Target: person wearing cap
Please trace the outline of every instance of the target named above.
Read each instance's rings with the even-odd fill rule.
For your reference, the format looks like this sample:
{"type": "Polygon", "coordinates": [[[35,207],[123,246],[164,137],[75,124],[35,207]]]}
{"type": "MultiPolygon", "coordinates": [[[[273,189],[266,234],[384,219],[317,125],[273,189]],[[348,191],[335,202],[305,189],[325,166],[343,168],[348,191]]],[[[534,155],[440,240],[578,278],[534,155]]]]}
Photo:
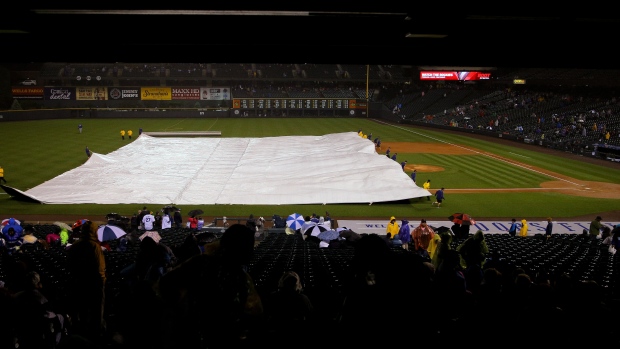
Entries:
{"type": "Polygon", "coordinates": [[[399,225],[396,221],[396,218],[393,216],[390,217],[390,221],[388,224],[386,228],[386,234],[389,233],[390,233],[390,239],[394,239],[395,236],[397,236],[400,230],[400,226],[399,225]]]}
{"type": "Polygon", "coordinates": [[[597,216],[590,224],[589,231],[589,236],[591,240],[595,240],[598,236],[603,228],[603,224],[601,223],[602,219],[602,217],[601,216],[597,216]]]}

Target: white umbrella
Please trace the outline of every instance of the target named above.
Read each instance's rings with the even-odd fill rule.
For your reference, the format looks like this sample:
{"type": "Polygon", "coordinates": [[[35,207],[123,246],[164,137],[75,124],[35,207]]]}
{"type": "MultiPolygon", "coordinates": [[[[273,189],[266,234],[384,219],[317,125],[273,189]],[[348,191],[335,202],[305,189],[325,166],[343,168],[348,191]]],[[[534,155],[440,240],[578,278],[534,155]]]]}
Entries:
{"type": "Polygon", "coordinates": [[[328,230],[325,226],[316,223],[314,224],[309,226],[303,230],[302,231],[302,235],[307,236],[313,236],[318,237],[319,234],[328,230]]]}
{"type": "Polygon", "coordinates": [[[68,231],[69,232],[71,232],[73,228],[66,223],[57,221],[52,224],[55,225],[59,227],[68,231]]]}
{"type": "Polygon", "coordinates": [[[158,244],[161,239],[161,238],[160,234],[156,231],[147,231],[138,237],[141,241],[147,236],[151,238],[158,244]]]}
{"type": "Polygon", "coordinates": [[[106,224],[107,225],[101,225],[98,227],[97,234],[99,241],[103,242],[104,241],[115,240],[127,234],[123,229],[119,227],[114,225],[110,225],[106,224]]]}
{"type": "MultiPolygon", "coordinates": [[[[3,219],[1,225],[4,226],[8,225],[10,218],[5,218],[7,219],[3,219]]],[[[15,220],[15,224],[19,225],[22,223],[19,220],[15,219],[13,220],[15,220]]]]}

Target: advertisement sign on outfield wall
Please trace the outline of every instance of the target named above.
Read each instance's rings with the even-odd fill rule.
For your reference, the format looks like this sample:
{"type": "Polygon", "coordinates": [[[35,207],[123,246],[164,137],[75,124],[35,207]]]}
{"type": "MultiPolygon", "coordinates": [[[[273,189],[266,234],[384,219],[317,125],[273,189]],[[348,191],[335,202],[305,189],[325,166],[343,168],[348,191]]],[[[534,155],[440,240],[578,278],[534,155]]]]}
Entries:
{"type": "Polygon", "coordinates": [[[113,88],[109,88],[108,98],[111,100],[140,100],[140,87],[115,87],[113,88]]]}
{"type": "Polygon", "coordinates": [[[141,100],[172,100],[172,88],[168,87],[141,87],[141,100]]]}
{"type": "Polygon", "coordinates": [[[46,100],[76,100],[76,87],[44,87],[44,95],[46,100]]]}
{"type": "Polygon", "coordinates": [[[95,86],[97,87],[76,87],[76,100],[107,100],[108,95],[107,92],[107,88],[105,87],[95,86]]]}
{"type": "Polygon", "coordinates": [[[35,87],[37,86],[31,87],[20,86],[18,87],[12,87],[12,95],[14,99],[44,99],[44,94],[43,87],[35,87]]]}
{"type": "Polygon", "coordinates": [[[200,97],[201,100],[230,100],[231,96],[230,89],[227,87],[204,87],[201,88],[200,97]]]}

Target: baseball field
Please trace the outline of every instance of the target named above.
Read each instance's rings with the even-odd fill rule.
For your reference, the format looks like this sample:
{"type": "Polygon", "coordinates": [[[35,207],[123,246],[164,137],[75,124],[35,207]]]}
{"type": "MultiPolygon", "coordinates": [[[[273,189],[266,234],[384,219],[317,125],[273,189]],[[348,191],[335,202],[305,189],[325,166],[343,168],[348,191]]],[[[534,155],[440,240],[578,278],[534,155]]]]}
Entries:
{"type": "MultiPolygon", "coordinates": [[[[358,131],[380,138],[382,143],[378,153],[383,155],[389,146],[392,153],[398,152],[398,162],[407,160],[406,173],[417,170],[417,185],[421,186],[424,181],[431,179],[431,193],[444,186],[446,199],[441,209],[431,206],[427,200],[414,199],[395,202],[379,202],[371,204],[295,205],[223,205],[179,206],[184,213],[194,209],[203,209],[205,217],[245,217],[249,215],[271,217],[274,213],[283,216],[296,212],[304,215],[328,211],[333,218],[369,218],[384,219],[391,216],[418,218],[444,217],[455,212],[465,212],[479,219],[508,217],[539,219],[550,216],[556,219],[589,221],[598,214],[606,220],[620,220],[620,164],[552,150],[537,146],[506,141],[498,137],[482,137],[460,132],[450,132],[424,127],[406,126],[368,118],[233,118],[219,119],[209,118],[99,119],[89,118],[36,121],[2,122],[3,144],[0,160],[8,186],[25,191],[83,164],[87,159],[85,147],[96,153],[107,154],[134,141],[140,128],[146,132],[221,131],[221,137],[259,137],[313,135],[358,131]],[[121,139],[120,130],[133,130],[133,139],[121,139]],[[83,132],[78,132],[78,124],[83,124],[83,132]]],[[[130,205],[72,204],[41,204],[17,200],[4,192],[0,192],[0,214],[2,218],[15,217],[27,221],[71,221],[81,218],[101,220],[110,212],[130,216],[143,206],[157,211],[161,205],[147,202],[130,205]]],[[[144,161],[159,161],[155,156],[144,161]]],[[[160,150],[174,153],[175,149],[160,150]]],[[[163,191],[167,183],[160,183],[163,191]]],[[[311,163],[311,159],[299,159],[311,163]]],[[[127,166],[139,166],[128,162],[127,166]]]]}

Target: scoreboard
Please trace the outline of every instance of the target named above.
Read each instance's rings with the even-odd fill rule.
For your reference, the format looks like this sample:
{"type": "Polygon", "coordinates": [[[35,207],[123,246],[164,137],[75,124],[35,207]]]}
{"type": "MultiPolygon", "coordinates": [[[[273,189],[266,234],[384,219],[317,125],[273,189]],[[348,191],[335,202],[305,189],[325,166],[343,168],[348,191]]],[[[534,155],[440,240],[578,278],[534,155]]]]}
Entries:
{"type": "Polygon", "coordinates": [[[298,99],[282,98],[278,99],[270,98],[266,99],[250,98],[246,98],[244,99],[233,99],[233,109],[353,109],[366,108],[366,101],[360,101],[353,99],[329,99],[325,98],[319,99],[298,99]]]}

